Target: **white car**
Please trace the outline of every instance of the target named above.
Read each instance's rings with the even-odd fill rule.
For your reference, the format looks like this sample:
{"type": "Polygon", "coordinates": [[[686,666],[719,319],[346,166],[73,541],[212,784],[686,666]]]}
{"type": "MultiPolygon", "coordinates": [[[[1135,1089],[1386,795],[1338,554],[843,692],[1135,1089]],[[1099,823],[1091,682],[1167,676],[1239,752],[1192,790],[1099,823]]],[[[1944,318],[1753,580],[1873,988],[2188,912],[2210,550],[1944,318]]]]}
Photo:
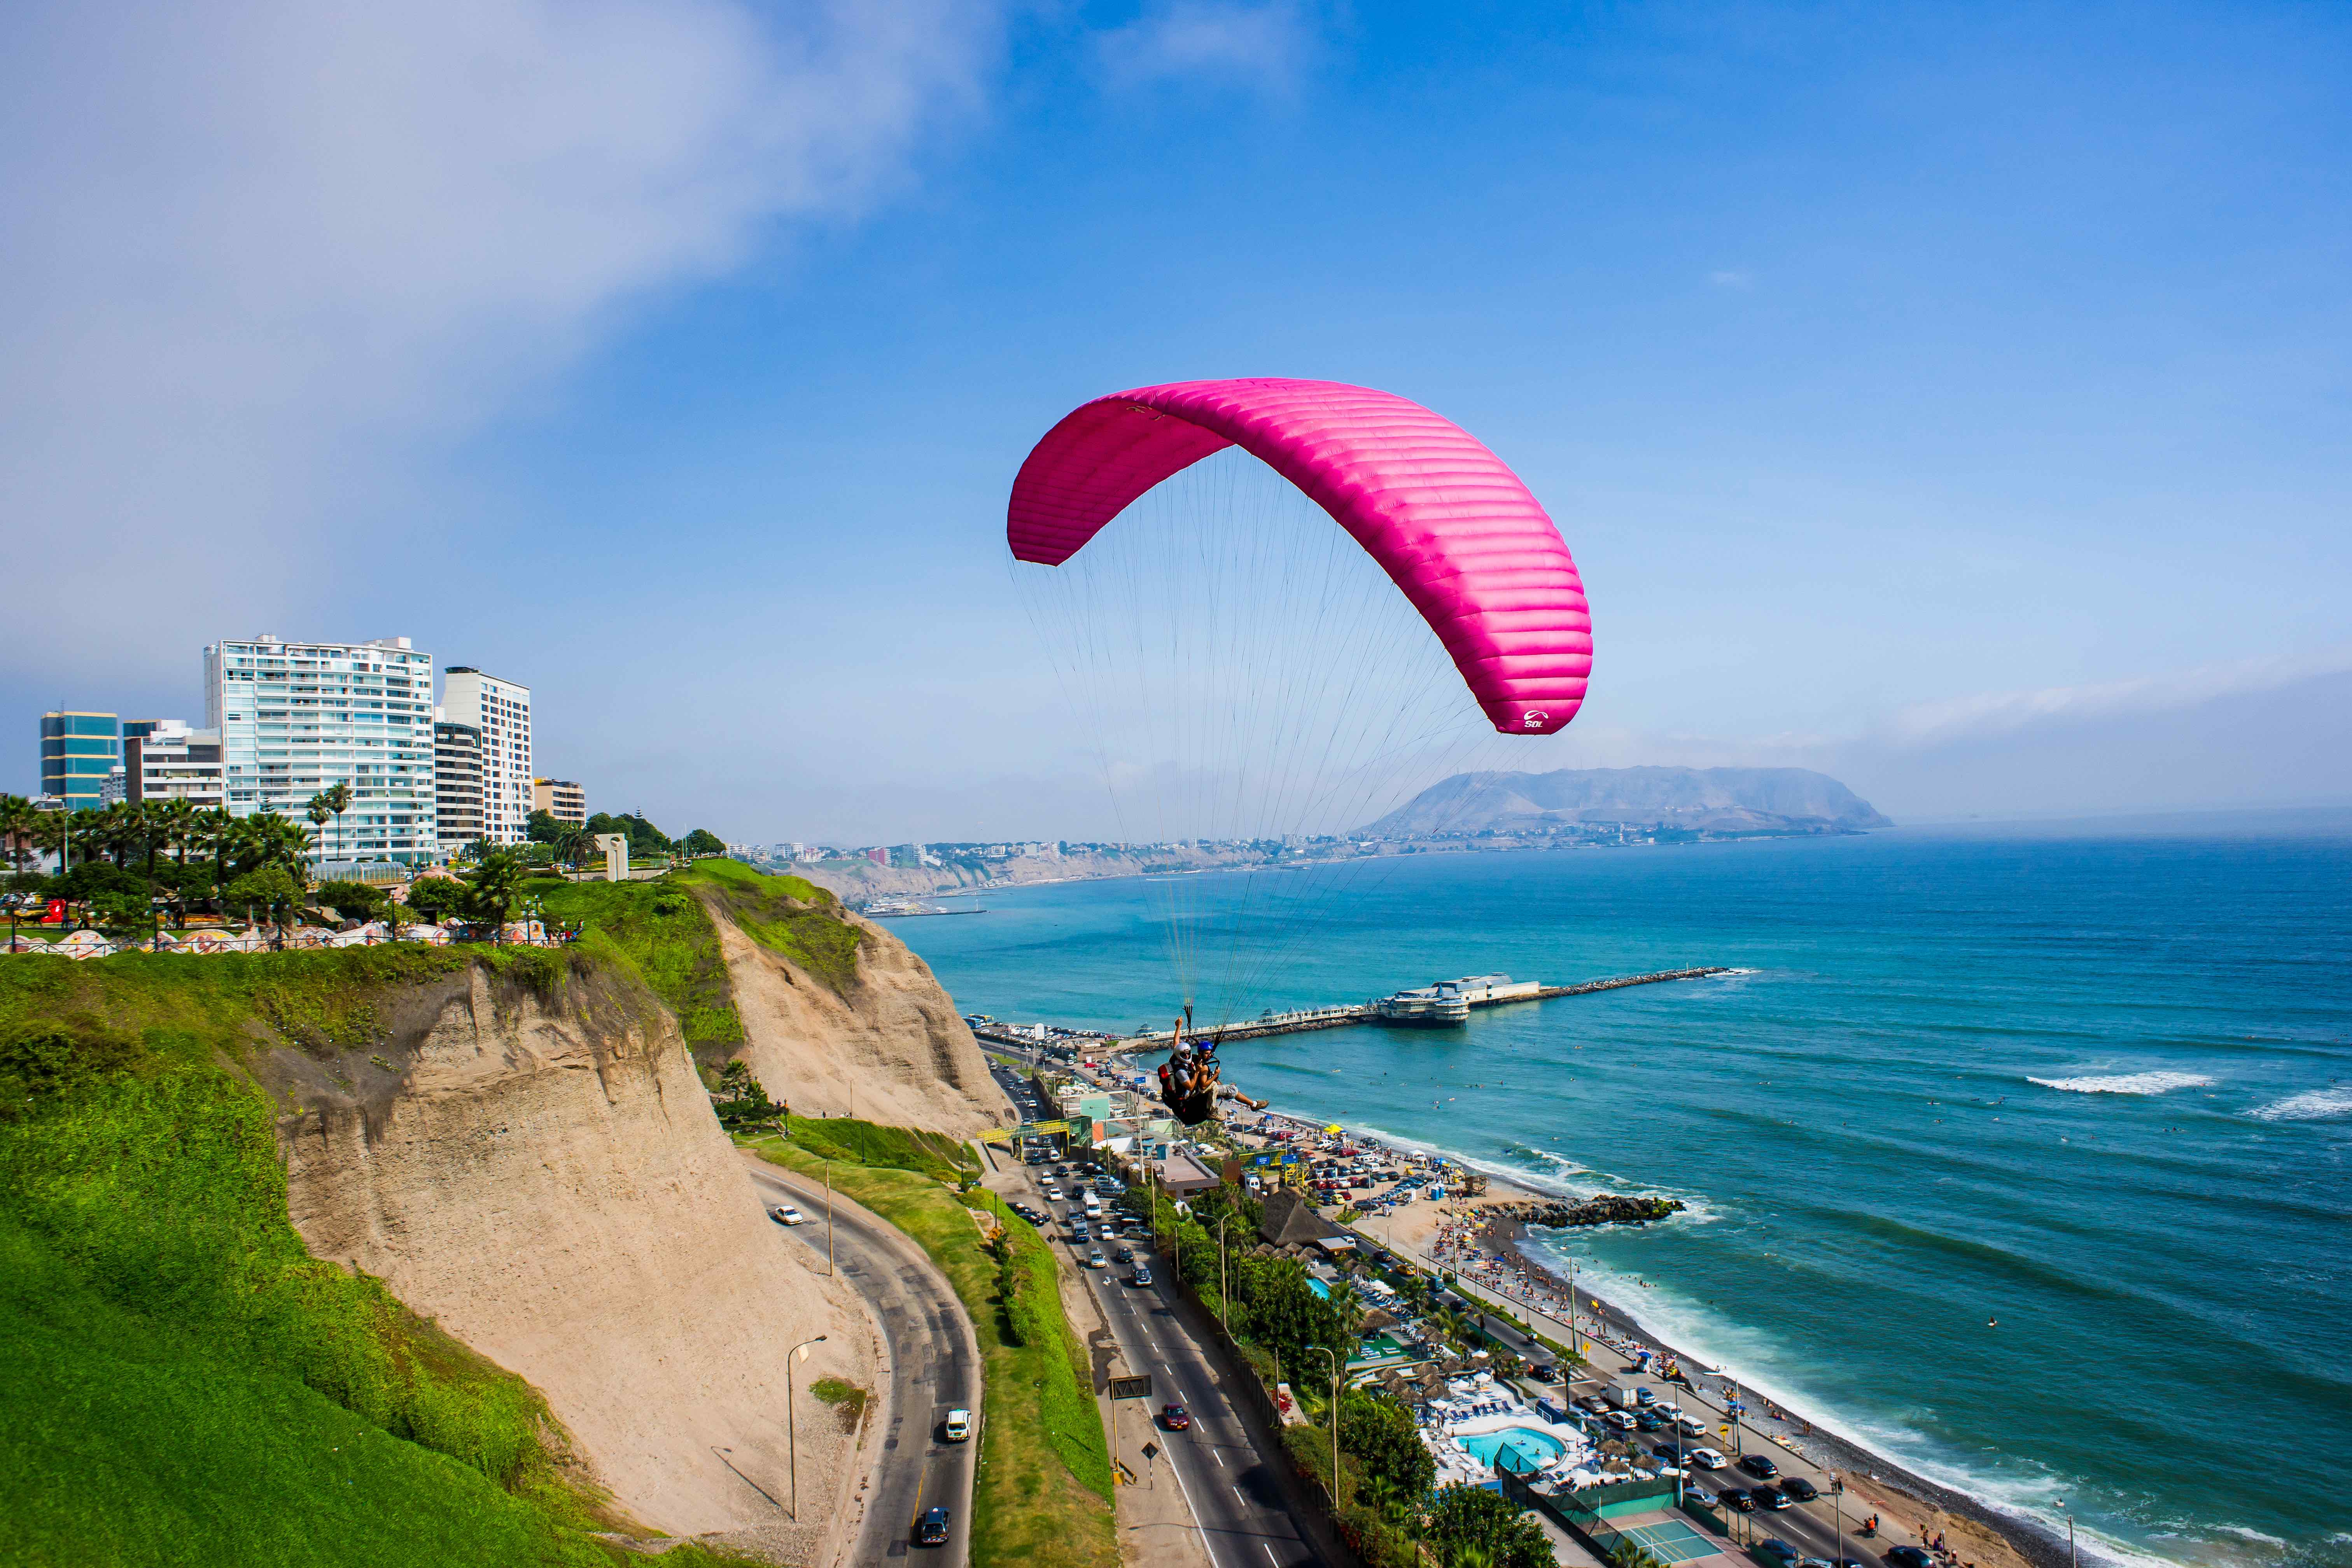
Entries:
{"type": "Polygon", "coordinates": [[[1677,1417],[1676,1425],[1684,1436],[1695,1438],[1706,1436],[1709,1430],[1705,1423],[1686,1415],[1677,1417]]]}
{"type": "Polygon", "coordinates": [[[971,1426],[971,1411],[964,1409],[951,1409],[947,1415],[943,1426],[943,1436],[946,1441],[952,1443],[962,1443],[969,1439],[971,1426]]]}
{"type": "Polygon", "coordinates": [[[1700,1469],[1714,1470],[1727,1468],[1728,1461],[1725,1456],[1709,1447],[1699,1447],[1686,1451],[1685,1458],[1688,1465],[1700,1469]]]}
{"type": "Polygon", "coordinates": [[[776,1223],[789,1226],[806,1223],[805,1217],[796,1208],[790,1205],[779,1205],[769,1209],[770,1217],[776,1223]]]}

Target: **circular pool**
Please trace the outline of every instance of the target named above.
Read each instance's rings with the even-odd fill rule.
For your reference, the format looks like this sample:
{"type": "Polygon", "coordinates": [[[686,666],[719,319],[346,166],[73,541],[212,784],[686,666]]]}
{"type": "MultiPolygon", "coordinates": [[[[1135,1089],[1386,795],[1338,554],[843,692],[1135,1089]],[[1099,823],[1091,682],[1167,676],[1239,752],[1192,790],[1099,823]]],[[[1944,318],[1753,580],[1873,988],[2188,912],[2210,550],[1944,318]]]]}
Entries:
{"type": "Polygon", "coordinates": [[[1566,1453],[1565,1446],[1548,1433],[1529,1427],[1518,1426],[1474,1435],[1460,1435],[1454,1439],[1480,1462],[1491,1465],[1497,1452],[1507,1447],[1522,1464],[1515,1468],[1538,1468],[1553,1463],[1566,1453]]]}

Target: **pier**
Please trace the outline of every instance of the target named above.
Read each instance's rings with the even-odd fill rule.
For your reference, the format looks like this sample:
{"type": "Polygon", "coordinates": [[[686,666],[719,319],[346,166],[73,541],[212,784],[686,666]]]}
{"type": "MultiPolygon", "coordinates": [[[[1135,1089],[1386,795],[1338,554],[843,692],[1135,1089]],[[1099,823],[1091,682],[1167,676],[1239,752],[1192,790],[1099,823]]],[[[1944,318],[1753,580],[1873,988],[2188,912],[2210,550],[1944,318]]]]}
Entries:
{"type": "MultiPolygon", "coordinates": [[[[1407,992],[1367,1002],[1276,1012],[1192,1032],[1223,1043],[1365,1024],[1431,1025],[1429,1017],[1383,1011],[1401,998],[1417,998],[1424,993],[1407,992]]],[[[1528,1003],[1667,982],[1700,979],[1732,973],[1727,966],[1703,966],[1601,979],[1564,985],[1440,983],[1444,986],[1469,985],[1456,1002],[1457,1016],[1445,1021],[1458,1023],[1469,1009],[1528,1003]]],[[[977,1037],[1032,1048],[1042,1045],[1092,1048],[1107,1052],[1148,1050],[1168,1046],[1175,1037],[1172,1028],[1117,1037],[1102,1031],[1007,1024],[982,1015],[966,1019],[977,1037]]],[[[1499,977],[1476,977],[1481,983],[1499,977]]]]}

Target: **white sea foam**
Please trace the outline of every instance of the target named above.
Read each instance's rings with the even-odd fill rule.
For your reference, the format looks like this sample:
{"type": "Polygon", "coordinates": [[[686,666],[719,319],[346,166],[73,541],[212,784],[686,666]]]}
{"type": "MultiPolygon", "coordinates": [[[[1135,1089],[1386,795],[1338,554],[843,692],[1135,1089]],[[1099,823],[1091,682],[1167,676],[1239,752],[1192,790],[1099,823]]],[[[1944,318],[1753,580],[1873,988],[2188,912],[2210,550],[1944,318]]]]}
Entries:
{"type": "Polygon", "coordinates": [[[2332,1087],[2305,1091],[2292,1095],[2254,1110],[2251,1114],[2266,1121],[2299,1121],[2318,1120],[2352,1115],[2352,1088],[2332,1087]]]}
{"type": "Polygon", "coordinates": [[[2071,1092],[2153,1096],[2179,1089],[2210,1087],[2216,1081],[2205,1075],[2168,1070],[2158,1070],[2132,1074],[2074,1077],[2060,1079],[2029,1078],[2028,1081],[2041,1086],[2071,1092]]]}
{"type": "Polygon", "coordinates": [[[2232,1524],[2224,1524],[2214,1527],[2221,1533],[2261,1544],[2284,1548],[2289,1543],[2282,1538],[2248,1527],[2232,1524]]]}

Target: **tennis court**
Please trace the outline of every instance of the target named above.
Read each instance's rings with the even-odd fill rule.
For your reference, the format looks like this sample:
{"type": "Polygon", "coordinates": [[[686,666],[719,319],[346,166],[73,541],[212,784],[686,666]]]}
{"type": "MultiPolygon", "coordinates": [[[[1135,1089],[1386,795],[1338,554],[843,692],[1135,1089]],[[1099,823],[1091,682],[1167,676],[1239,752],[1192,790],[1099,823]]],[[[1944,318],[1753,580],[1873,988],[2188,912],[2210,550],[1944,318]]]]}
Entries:
{"type": "Polygon", "coordinates": [[[1677,1564],[1725,1552],[1725,1545],[1711,1541],[1685,1522],[1671,1521],[1634,1526],[1617,1531],[1609,1544],[1613,1546],[1615,1540],[1628,1540],[1668,1564],[1677,1564]]]}

